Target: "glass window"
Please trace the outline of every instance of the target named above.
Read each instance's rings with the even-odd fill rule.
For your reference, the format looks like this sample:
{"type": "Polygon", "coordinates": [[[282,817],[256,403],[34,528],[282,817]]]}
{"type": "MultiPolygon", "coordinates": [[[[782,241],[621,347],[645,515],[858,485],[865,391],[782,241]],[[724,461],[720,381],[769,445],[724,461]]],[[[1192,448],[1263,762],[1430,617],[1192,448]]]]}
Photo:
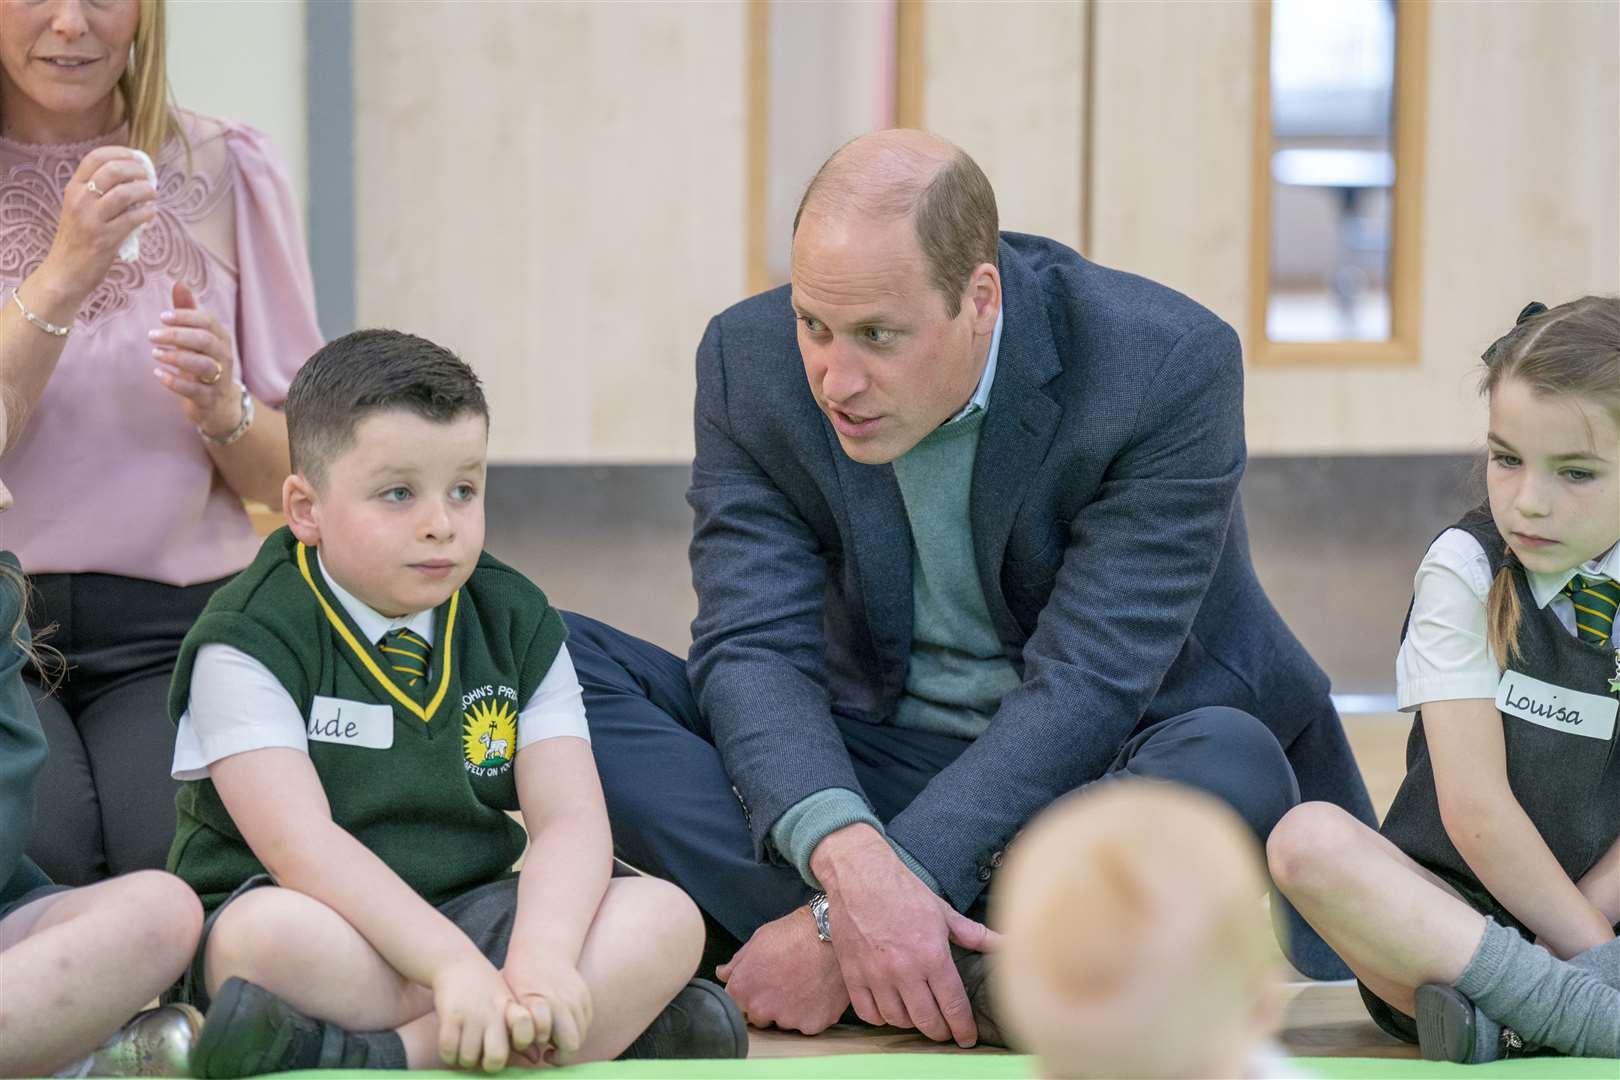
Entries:
{"type": "Polygon", "coordinates": [[[1394,0],[1274,0],[1270,6],[1269,93],[1269,253],[1264,320],[1265,339],[1274,342],[1383,342],[1392,339],[1392,266],[1397,168],[1395,129],[1397,7],[1394,0]]]}

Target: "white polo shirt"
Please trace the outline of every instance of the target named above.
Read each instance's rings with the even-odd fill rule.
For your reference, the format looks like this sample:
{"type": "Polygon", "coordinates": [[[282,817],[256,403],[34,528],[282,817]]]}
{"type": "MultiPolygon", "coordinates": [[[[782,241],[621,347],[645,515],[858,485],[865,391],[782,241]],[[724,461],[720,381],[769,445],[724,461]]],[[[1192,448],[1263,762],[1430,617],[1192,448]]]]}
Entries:
{"type": "MultiPolygon", "coordinates": [[[[1414,601],[1408,633],[1398,653],[1396,674],[1397,706],[1403,711],[1413,711],[1429,701],[1487,698],[1494,699],[1502,672],[1487,643],[1486,602],[1491,583],[1489,560],[1478,541],[1462,530],[1450,529],[1434,541],[1421,563],[1414,578],[1414,601]]],[[[1571,635],[1576,635],[1574,605],[1561,591],[1572,577],[1620,579],[1620,547],[1619,543],[1592,560],[1556,574],[1526,573],[1528,584],[1538,609],[1549,609],[1571,635]]]]}
{"type": "MultiPolygon", "coordinates": [[[[305,721],[291,695],[263,664],[232,645],[208,644],[199,648],[193,669],[188,707],[179,720],[171,775],[178,780],[205,779],[212,762],[253,750],[280,746],[308,753],[305,721]]],[[[565,643],[548,671],[517,718],[517,750],[548,738],[571,736],[589,740],[582,690],[565,643]]],[[[430,609],[395,619],[382,615],[351,594],[329,575],[322,563],[321,572],[333,594],[363,634],[374,643],[393,629],[408,628],[432,645],[434,641],[434,611],[430,609]]]]}

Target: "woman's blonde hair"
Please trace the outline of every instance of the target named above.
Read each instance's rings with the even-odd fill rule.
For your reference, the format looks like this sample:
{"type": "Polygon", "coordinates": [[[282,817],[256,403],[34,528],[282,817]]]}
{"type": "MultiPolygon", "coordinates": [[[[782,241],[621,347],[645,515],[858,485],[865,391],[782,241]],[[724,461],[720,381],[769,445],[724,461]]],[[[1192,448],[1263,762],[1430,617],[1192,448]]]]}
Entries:
{"type": "MultiPolygon", "coordinates": [[[[1550,309],[1536,302],[1523,309],[1515,327],[1491,346],[1482,356],[1485,366],[1480,388],[1488,397],[1508,378],[1523,382],[1535,395],[1573,397],[1604,409],[1620,426],[1620,297],[1587,296],[1550,309]]],[[[1512,573],[1516,559],[1509,549],[1487,597],[1487,634],[1490,647],[1502,668],[1520,656],[1517,635],[1522,609],[1512,573]]]]}
{"type": "Polygon", "coordinates": [[[179,123],[166,71],[166,0],[139,0],[138,21],[129,59],[119,84],[125,105],[130,145],[145,152],[155,159],[171,137],[179,137],[189,156],[189,147],[179,123]]]}

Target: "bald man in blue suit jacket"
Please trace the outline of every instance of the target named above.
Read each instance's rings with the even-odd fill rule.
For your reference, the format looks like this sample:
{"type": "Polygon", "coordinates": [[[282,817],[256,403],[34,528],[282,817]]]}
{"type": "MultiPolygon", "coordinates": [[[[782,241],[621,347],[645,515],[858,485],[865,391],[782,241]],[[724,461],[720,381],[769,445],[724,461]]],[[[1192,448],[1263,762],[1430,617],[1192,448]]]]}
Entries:
{"type": "MultiPolygon", "coordinates": [[[[851,1006],[864,1020],[916,1027],[935,1039],[998,1039],[976,952],[994,939],[974,918],[1007,846],[1031,817],[1063,795],[1106,777],[1136,775],[1200,786],[1231,803],[1260,838],[1300,798],[1331,801],[1372,825],[1373,811],[1321,672],[1273,609],[1254,575],[1237,491],[1245,462],[1240,344],[1230,327],[1190,299],[1133,275],[1102,269],[1052,240],[998,231],[993,191],[975,164],[956,147],[917,132],[882,132],[845,146],[814,179],[796,222],[792,284],[740,303],[712,320],[698,352],[691,564],[700,606],[684,680],[678,659],[577,616],[572,640],[620,854],[680,883],[743,948],[720,972],[752,1022],[818,1031],[851,1006]]],[[[1342,977],[1339,960],[1295,917],[1288,952],[1308,975],[1342,977]]]]}

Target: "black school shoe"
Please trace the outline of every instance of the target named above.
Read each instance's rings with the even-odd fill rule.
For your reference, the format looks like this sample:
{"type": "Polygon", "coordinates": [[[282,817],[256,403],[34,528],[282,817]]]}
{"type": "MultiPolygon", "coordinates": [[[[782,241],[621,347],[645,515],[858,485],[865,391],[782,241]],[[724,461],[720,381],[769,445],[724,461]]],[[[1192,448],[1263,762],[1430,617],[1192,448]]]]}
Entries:
{"type": "Polygon", "coordinates": [[[1469,998],[1453,987],[1441,984],[1426,984],[1416,988],[1415,1009],[1420,1048],[1424,1059],[1464,1064],[1489,1062],[1504,1058],[1525,1056],[1525,1045],[1517,1033],[1496,1023],[1480,1011],[1469,998]]]}
{"type": "Polygon", "coordinates": [[[651,1024],[620,1056],[619,1060],[640,1059],[725,1059],[746,1058],[748,1050],[747,1024],[739,1008],[719,985],[701,978],[693,978],[651,1024]]]}
{"type": "Polygon", "coordinates": [[[290,1070],[338,1068],[405,1068],[404,1047],[394,1032],[357,1035],[338,1026],[305,1016],[268,990],[240,978],[229,978],[213,997],[200,1034],[191,1052],[191,1075],[204,1078],[237,1078],[290,1070]]]}

